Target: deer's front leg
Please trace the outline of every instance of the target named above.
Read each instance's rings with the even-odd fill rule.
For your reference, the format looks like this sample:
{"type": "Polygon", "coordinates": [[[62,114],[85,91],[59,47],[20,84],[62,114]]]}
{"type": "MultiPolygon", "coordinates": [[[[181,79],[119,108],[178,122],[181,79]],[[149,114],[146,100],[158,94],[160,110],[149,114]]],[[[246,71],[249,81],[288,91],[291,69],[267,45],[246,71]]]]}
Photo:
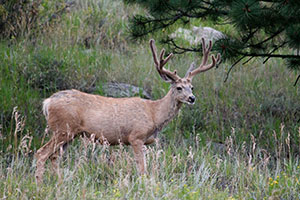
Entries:
{"type": "Polygon", "coordinates": [[[130,142],[132,146],[134,153],[135,161],[136,159],[138,169],[140,174],[145,174],[146,170],[145,165],[145,159],[143,151],[143,147],[144,143],[142,140],[132,140],[134,141],[130,142]]]}

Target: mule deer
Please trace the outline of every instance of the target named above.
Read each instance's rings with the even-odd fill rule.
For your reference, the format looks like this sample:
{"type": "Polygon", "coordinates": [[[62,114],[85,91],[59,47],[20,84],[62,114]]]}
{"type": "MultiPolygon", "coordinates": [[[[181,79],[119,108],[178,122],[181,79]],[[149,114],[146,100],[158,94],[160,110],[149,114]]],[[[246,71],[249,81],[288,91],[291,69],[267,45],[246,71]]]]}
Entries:
{"type": "Polygon", "coordinates": [[[194,104],[196,98],[192,93],[193,87],[191,83],[194,76],[199,73],[206,71],[214,67],[220,60],[220,54],[216,57],[212,55],[212,64],[207,64],[208,59],[212,46],[211,40],[207,48],[202,38],[203,60],[199,67],[195,69],[194,64],[191,65],[184,78],[180,78],[176,73],[164,68],[164,66],[174,54],[170,54],[164,59],[165,50],[163,48],[158,58],[153,38],[150,45],[156,69],[163,80],[171,84],[171,88],[165,97],[155,101],[142,99],[137,97],[127,98],[112,98],[84,93],[77,90],[68,90],[57,92],[43,102],[43,112],[46,118],[48,127],[54,133],[49,142],[39,149],[35,154],[37,167],[35,175],[38,182],[41,182],[44,171],[44,167],[46,160],[50,159],[54,170],[57,166],[57,160],[59,153],[59,149],[67,144],[77,136],[83,133],[92,134],[101,142],[106,141],[111,145],[116,145],[122,143],[132,146],[138,169],[141,174],[145,173],[145,163],[143,151],[143,145],[153,143],[158,132],[177,114],[183,103],[194,104]]]}

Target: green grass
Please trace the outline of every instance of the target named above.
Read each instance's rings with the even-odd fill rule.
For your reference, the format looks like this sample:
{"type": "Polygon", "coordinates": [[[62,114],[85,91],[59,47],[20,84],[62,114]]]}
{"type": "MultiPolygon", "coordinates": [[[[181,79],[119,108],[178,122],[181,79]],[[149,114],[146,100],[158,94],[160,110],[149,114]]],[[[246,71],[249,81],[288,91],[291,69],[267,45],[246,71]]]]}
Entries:
{"type": "MultiPolygon", "coordinates": [[[[0,42],[0,198],[7,199],[235,199],[298,199],[300,167],[298,157],[300,150],[300,88],[292,86],[298,74],[287,69],[282,60],[271,60],[264,65],[259,58],[244,65],[237,65],[232,71],[227,82],[223,82],[230,65],[223,62],[219,67],[197,76],[193,81],[195,95],[197,98],[195,106],[184,106],[178,115],[159,135],[159,143],[146,148],[147,155],[148,173],[145,177],[138,176],[130,146],[111,147],[97,145],[93,150],[93,143],[87,143],[81,139],[75,141],[61,160],[60,172],[61,178],[51,173],[49,164],[46,171],[43,184],[37,186],[34,179],[35,161],[33,154],[50,136],[44,136],[45,121],[41,111],[41,104],[44,98],[59,90],[74,88],[102,95],[101,84],[110,81],[124,82],[145,88],[151,92],[154,99],[163,98],[170,86],[161,80],[154,68],[148,41],[131,41],[127,31],[127,20],[133,13],[146,12],[139,7],[125,6],[121,1],[90,0],[77,2],[71,11],[63,14],[55,24],[40,32],[34,38],[26,37],[0,42]]],[[[201,57],[197,54],[176,55],[166,66],[177,71],[182,77],[192,61],[200,62],[201,57]]],[[[157,42],[161,38],[159,33],[154,36],[157,42]]],[[[192,20],[193,24],[198,25],[202,22],[192,20]]],[[[228,25],[226,32],[233,32],[228,25]]],[[[212,25],[209,21],[203,25],[212,25]]],[[[158,49],[163,48],[157,43],[158,49]]]]}

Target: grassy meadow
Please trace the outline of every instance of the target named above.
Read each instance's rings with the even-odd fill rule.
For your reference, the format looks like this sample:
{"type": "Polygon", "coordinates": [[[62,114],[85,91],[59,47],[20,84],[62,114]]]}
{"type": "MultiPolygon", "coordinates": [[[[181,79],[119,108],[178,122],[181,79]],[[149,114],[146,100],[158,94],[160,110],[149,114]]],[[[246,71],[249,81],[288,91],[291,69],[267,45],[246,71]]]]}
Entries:
{"type": "MultiPolygon", "coordinates": [[[[148,174],[144,176],[138,175],[131,147],[125,146],[98,145],[82,137],[74,141],[60,160],[59,175],[52,172],[50,162],[46,166],[43,184],[37,185],[34,178],[35,166],[34,152],[49,139],[50,135],[45,135],[46,122],[42,114],[42,101],[56,91],[73,88],[91,93],[103,95],[102,84],[108,82],[128,83],[150,91],[154,99],[162,98],[168,91],[169,85],[161,80],[154,66],[148,40],[132,41],[128,31],[128,18],[134,14],[146,12],[136,5],[124,5],[123,1],[93,0],[80,1],[75,0],[73,5],[50,25],[42,30],[30,32],[21,37],[0,41],[0,199],[166,199],[300,199],[300,85],[293,86],[298,74],[287,69],[283,60],[271,59],[263,65],[263,59],[254,59],[244,65],[240,64],[233,68],[228,80],[224,82],[230,63],[221,63],[218,68],[199,75],[193,79],[194,93],[197,99],[194,106],[184,106],[176,118],[160,133],[156,144],[145,147],[148,174]]],[[[200,54],[175,55],[167,65],[172,70],[176,69],[182,77],[193,60],[200,64],[201,58],[200,54]]],[[[53,3],[43,0],[43,9],[50,9],[53,3]]],[[[214,25],[209,22],[202,22],[194,20],[192,25],[214,25]]],[[[153,36],[159,49],[160,32],[153,36]]],[[[234,32],[233,27],[227,26],[223,31],[227,33],[234,32]]],[[[178,24],[174,29],[182,26],[178,24]]]]}

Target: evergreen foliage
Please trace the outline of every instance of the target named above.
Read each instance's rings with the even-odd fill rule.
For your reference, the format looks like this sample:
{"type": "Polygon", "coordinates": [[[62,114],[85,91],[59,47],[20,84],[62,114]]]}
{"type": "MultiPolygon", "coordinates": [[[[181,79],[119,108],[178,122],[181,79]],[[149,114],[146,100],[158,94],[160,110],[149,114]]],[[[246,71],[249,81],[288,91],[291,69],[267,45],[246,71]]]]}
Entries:
{"type": "MultiPolygon", "coordinates": [[[[217,41],[213,49],[222,54],[222,59],[240,61],[244,58],[263,57],[266,61],[273,57],[285,59],[289,68],[295,70],[300,70],[300,56],[299,52],[300,46],[300,4],[298,0],[201,0],[168,0],[170,1],[147,0],[143,1],[139,0],[123,0],[128,3],[136,3],[141,5],[148,10],[149,15],[136,15],[132,17],[130,25],[131,34],[133,38],[140,38],[163,29],[170,27],[175,24],[179,23],[188,24],[192,18],[201,19],[209,19],[218,25],[232,24],[239,34],[236,36],[228,35],[224,38],[217,41]]],[[[180,49],[180,53],[188,51],[200,51],[200,47],[188,47],[182,46],[176,39],[168,37],[167,32],[163,42],[170,45],[175,53],[180,49]]]]}

